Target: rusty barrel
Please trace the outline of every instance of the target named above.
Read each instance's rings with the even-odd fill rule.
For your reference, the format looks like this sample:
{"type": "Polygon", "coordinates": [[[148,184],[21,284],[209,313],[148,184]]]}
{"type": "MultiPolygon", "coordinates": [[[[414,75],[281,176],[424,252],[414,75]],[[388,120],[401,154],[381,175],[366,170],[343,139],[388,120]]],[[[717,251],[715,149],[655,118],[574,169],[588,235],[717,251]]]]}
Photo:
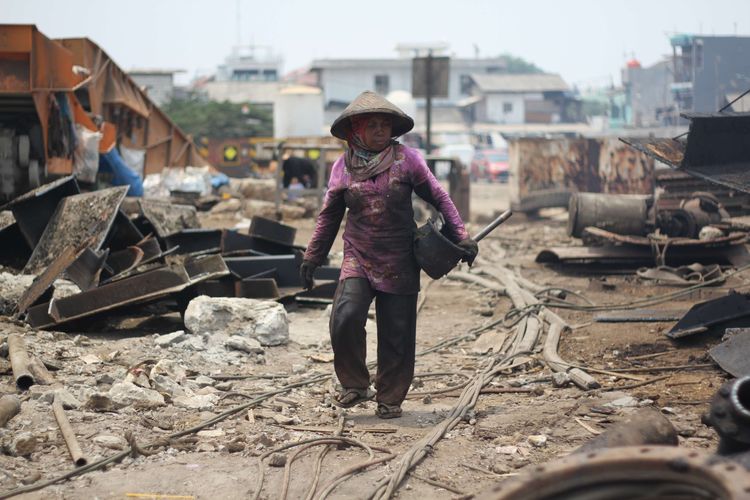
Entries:
{"type": "Polygon", "coordinates": [[[575,237],[580,237],[586,227],[595,227],[623,235],[644,235],[648,233],[649,227],[649,208],[651,197],[646,195],[620,195],[596,193],[573,193],[569,201],[568,234],[575,237]]]}

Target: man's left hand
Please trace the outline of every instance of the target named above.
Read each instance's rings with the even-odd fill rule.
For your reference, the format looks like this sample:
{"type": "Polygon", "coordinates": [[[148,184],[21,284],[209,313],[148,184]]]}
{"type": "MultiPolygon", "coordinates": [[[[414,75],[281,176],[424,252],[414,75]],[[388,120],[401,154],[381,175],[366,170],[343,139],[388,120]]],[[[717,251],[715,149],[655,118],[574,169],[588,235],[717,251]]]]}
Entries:
{"type": "Polygon", "coordinates": [[[471,238],[467,238],[458,243],[458,246],[463,249],[465,255],[461,260],[467,263],[471,266],[478,254],[479,250],[477,242],[471,238]]]}

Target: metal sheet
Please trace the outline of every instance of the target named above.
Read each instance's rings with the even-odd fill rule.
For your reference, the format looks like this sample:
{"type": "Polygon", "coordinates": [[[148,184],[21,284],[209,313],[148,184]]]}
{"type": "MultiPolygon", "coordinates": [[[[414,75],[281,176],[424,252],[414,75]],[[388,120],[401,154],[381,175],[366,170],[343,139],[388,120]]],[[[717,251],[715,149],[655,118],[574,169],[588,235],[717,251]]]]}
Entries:
{"type": "Polygon", "coordinates": [[[24,270],[28,274],[35,274],[41,271],[54,260],[55,256],[61,253],[66,246],[73,246],[93,235],[95,239],[91,246],[95,249],[99,248],[106,237],[114,219],[120,203],[128,190],[128,186],[120,186],[90,193],[68,196],[59,203],[58,207],[35,248],[24,270]]]}
{"type": "Polygon", "coordinates": [[[167,249],[174,249],[175,253],[180,254],[215,252],[219,252],[221,247],[222,231],[218,229],[184,229],[166,236],[164,239],[167,249]]]}
{"type": "Polygon", "coordinates": [[[31,255],[32,251],[22,234],[18,223],[14,223],[0,229],[0,265],[11,267],[17,269],[23,268],[31,255]]]}
{"type": "Polygon", "coordinates": [[[224,230],[222,234],[221,245],[221,253],[224,255],[285,255],[294,253],[294,247],[273,242],[249,235],[243,234],[235,230],[224,230]]]}
{"type": "Polygon", "coordinates": [[[103,246],[110,249],[112,252],[123,249],[137,244],[143,240],[144,236],[122,210],[118,210],[111,228],[103,246]]]}
{"type": "Polygon", "coordinates": [[[685,313],[686,311],[674,310],[632,309],[634,310],[614,311],[599,313],[594,316],[594,321],[604,323],[641,322],[657,322],[678,321],[685,313]]]}
{"type": "Polygon", "coordinates": [[[280,256],[233,257],[224,258],[228,268],[239,275],[244,279],[275,268],[276,270],[277,283],[279,287],[300,287],[299,271],[300,257],[295,255],[284,255],[280,256]]]}
{"type": "Polygon", "coordinates": [[[55,255],[54,259],[43,271],[40,275],[35,278],[31,285],[24,293],[18,301],[17,310],[17,314],[23,313],[46,292],[58,276],[64,272],[89,246],[94,241],[94,237],[91,236],[86,239],[77,243],[75,246],[71,245],[63,247],[59,253],[55,255]]]}
{"type": "Polygon", "coordinates": [[[712,348],[709,353],[712,359],[725,371],[735,377],[742,377],[750,374],[750,328],[743,328],[741,329],[727,329],[727,334],[732,330],[737,331],[726,341],[712,348]]]}
{"type": "Polygon", "coordinates": [[[184,205],[176,205],[166,202],[151,200],[139,200],[140,211],[152,226],[157,236],[164,238],[169,235],[184,229],[192,229],[200,227],[195,207],[184,205]]]}
{"type": "Polygon", "coordinates": [[[271,278],[251,278],[249,279],[244,279],[236,282],[235,295],[237,297],[263,299],[276,299],[280,298],[280,293],[275,279],[271,278]]]}
{"type": "Polygon", "coordinates": [[[613,139],[570,139],[520,138],[509,141],[509,154],[510,172],[509,189],[512,208],[523,211],[555,206],[566,206],[571,192],[582,192],[626,194],[653,194],[653,159],[613,139]]]}
{"type": "Polygon", "coordinates": [[[67,322],[124,306],[159,298],[181,290],[190,285],[190,278],[184,268],[180,266],[158,269],[110,283],[88,291],[31,307],[28,311],[27,321],[35,328],[45,328],[62,324],[67,322]]]}
{"type": "Polygon", "coordinates": [[[191,285],[201,281],[221,278],[230,274],[230,272],[223,258],[218,255],[209,255],[186,259],[184,266],[187,273],[190,279],[191,285]]]}
{"type": "Polygon", "coordinates": [[[707,301],[694,305],[666,334],[669,338],[678,339],[698,334],[718,331],[718,327],[750,327],[750,299],[747,295],[731,292],[724,297],[707,301]]]}
{"type": "Polygon", "coordinates": [[[746,140],[750,133],[750,113],[716,113],[712,114],[689,114],[683,115],[690,120],[689,130],[685,141],[670,139],[642,140],[620,139],[634,148],[673,167],[720,185],[748,193],[750,193],[750,142],[746,140]]]}
{"type": "Polygon", "coordinates": [[[11,210],[28,245],[33,249],[38,243],[42,236],[48,223],[55,212],[60,201],[66,197],[79,194],[80,190],[76,180],[72,175],[41,186],[13,200],[3,208],[11,210]]]}
{"type": "Polygon", "coordinates": [[[98,285],[103,267],[109,255],[109,249],[98,252],[86,247],[76,260],[70,265],[66,271],[68,278],[72,281],[83,291],[88,290],[98,285]]]}
{"type": "Polygon", "coordinates": [[[249,230],[249,235],[269,241],[280,245],[293,246],[296,234],[296,228],[270,219],[258,216],[252,216],[251,223],[249,230]]]}

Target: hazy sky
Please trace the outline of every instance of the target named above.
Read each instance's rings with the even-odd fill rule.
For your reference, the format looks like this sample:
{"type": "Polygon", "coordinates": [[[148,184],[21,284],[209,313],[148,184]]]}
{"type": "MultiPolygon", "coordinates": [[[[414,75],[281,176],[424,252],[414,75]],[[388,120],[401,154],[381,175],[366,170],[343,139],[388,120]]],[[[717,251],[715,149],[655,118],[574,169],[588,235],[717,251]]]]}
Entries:
{"type": "Polygon", "coordinates": [[[0,23],[33,23],[49,37],[88,37],[100,44],[121,67],[180,68],[189,71],[180,79],[185,81],[197,73],[211,73],[237,43],[239,30],[242,43],[270,46],[284,57],[284,72],[308,65],[315,58],[396,57],[394,47],[399,43],[447,41],[454,56],[473,57],[477,47],[480,56],[492,56],[506,52],[531,60],[546,71],[560,73],[568,82],[582,87],[620,82],[619,69],[633,55],[647,66],[671,51],[668,36],[677,32],[750,36],[750,1],[746,0],[535,0],[514,1],[498,0],[380,0],[371,2],[327,0],[0,0],[0,23]]]}

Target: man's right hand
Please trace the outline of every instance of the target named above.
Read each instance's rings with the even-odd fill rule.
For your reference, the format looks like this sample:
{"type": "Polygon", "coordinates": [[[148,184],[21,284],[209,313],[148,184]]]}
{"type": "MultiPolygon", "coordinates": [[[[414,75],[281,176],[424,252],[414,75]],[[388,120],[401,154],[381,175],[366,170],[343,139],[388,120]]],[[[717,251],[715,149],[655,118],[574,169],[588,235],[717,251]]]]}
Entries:
{"type": "Polygon", "coordinates": [[[300,277],[302,285],[306,290],[312,289],[314,284],[314,280],[313,276],[315,270],[318,266],[312,262],[305,259],[300,266],[300,277]]]}

